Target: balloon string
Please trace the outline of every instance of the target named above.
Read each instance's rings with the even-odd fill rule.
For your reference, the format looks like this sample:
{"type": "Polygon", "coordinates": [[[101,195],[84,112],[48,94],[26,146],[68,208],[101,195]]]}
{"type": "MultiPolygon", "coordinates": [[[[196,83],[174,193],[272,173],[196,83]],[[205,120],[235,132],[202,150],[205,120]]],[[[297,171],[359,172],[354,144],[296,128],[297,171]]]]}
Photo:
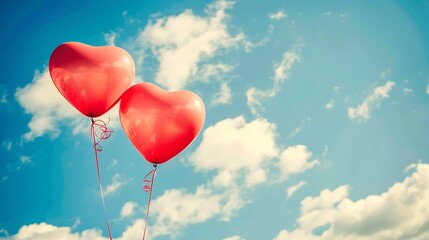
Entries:
{"type": "Polygon", "coordinates": [[[153,164],[154,168],[154,169],[147,173],[145,177],[143,179],[143,188],[144,192],[149,192],[148,205],[147,204],[146,216],[145,225],[144,229],[143,240],[145,239],[147,227],[149,213],[152,195],[153,186],[156,173],[157,169],[157,164],[153,164]],[[151,180],[147,179],[151,174],[151,180]]]}
{"type": "Polygon", "coordinates": [[[100,171],[98,153],[102,151],[102,148],[100,144],[101,141],[109,138],[111,135],[113,131],[112,131],[106,127],[109,122],[105,123],[104,121],[100,120],[95,120],[91,118],[92,123],[91,126],[91,136],[93,140],[93,147],[95,155],[96,166],[98,175],[98,180],[100,192],[101,197],[104,211],[106,224],[110,240],[113,240],[108,219],[108,214],[107,214],[103,191],[100,171]],[[98,127],[101,132],[98,135],[94,127],[98,127]]]}

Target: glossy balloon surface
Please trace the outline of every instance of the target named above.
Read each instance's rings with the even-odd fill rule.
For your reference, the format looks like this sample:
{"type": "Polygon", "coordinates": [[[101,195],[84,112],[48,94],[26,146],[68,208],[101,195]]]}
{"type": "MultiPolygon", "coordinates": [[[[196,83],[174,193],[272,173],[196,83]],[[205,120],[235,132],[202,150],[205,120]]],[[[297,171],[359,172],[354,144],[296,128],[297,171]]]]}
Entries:
{"type": "Polygon", "coordinates": [[[131,85],[135,76],[135,66],[132,57],[124,50],[120,48],[112,46],[95,47],[81,43],[75,42],[67,42],[57,47],[51,55],[49,62],[49,69],[51,77],[56,87],[65,98],[71,104],[84,115],[90,117],[97,117],[102,115],[106,112],[118,102],[120,97],[131,85]]]}
{"type": "Polygon", "coordinates": [[[194,93],[189,91],[185,91],[167,92],[155,85],[150,83],[141,83],[133,86],[125,92],[121,99],[120,108],[120,119],[125,132],[133,144],[144,157],[149,162],[158,164],[166,162],[178,154],[188,146],[196,137],[202,128],[205,118],[205,109],[204,104],[200,97],[194,93]]]}

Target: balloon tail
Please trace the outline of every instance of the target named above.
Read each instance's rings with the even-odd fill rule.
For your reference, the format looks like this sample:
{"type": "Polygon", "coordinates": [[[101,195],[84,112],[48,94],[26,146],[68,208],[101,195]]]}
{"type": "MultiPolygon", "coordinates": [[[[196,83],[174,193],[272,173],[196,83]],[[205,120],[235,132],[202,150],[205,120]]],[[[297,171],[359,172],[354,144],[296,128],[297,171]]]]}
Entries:
{"type": "Polygon", "coordinates": [[[91,118],[92,123],[91,126],[91,136],[93,140],[93,147],[95,155],[96,166],[98,175],[98,180],[100,192],[101,197],[104,211],[106,224],[110,240],[113,240],[112,236],[109,223],[108,216],[106,209],[103,190],[102,185],[100,170],[99,163],[98,153],[102,151],[102,148],[100,144],[101,141],[104,140],[108,139],[111,135],[113,131],[107,128],[107,124],[110,122],[105,123],[104,121],[100,120],[95,120],[91,118]],[[98,134],[95,127],[99,128],[99,132],[98,134]]]}
{"type": "Polygon", "coordinates": [[[143,188],[144,192],[149,192],[148,204],[147,207],[145,223],[144,231],[143,236],[143,240],[145,239],[149,214],[150,207],[152,195],[153,186],[156,173],[157,169],[157,164],[153,164],[154,168],[154,169],[147,173],[143,180],[143,188]],[[150,180],[148,179],[149,175],[151,179],[150,180]]]}

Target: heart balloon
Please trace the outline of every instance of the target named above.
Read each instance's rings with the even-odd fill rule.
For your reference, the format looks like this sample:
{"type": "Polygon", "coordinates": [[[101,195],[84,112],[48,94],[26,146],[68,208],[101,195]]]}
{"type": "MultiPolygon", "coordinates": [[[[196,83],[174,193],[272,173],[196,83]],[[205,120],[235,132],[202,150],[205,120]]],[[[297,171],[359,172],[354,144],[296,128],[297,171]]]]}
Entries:
{"type": "Polygon", "coordinates": [[[135,66],[132,57],[124,50],[120,48],[112,46],[95,47],[81,43],[75,42],[67,42],[57,47],[51,55],[49,62],[49,69],[51,77],[56,87],[69,103],[86,116],[91,117],[97,117],[102,115],[106,112],[118,102],[120,97],[131,85],[135,75],[135,66]]]}
{"type": "Polygon", "coordinates": [[[189,91],[185,91],[167,92],[155,85],[150,83],[140,83],[133,86],[124,93],[121,99],[120,108],[120,118],[123,129],[133,144],[144,157],[148,161],[155,164],[160,164],[169,160],[178,154],[188,146],[196,137],[202,128],[205,118],[205,109],[204,104],[200,97],[194,93],[189,91]]]}

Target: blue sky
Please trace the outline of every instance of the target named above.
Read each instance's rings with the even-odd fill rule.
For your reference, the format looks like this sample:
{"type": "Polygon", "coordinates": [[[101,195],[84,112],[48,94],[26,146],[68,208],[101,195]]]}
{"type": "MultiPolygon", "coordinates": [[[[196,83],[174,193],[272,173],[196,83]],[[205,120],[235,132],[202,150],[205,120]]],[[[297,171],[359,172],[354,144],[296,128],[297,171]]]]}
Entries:
{"type": "MultiPolygon", "coordinates": [[[[136,82],[146,81],[157,84],[167,90],[187,89],[198,93],[206,104],[206,121],[201,134],[186,150],[170,161],[159,166],[149,222],[149,238],[154,239],[220,239],[229,240],[276,239],[429,239],[429,233],[429,127],[429,3],[425,1],[331,1],[316,2],[292,1],[162,1],[42,1],[21,3],[10,1],[0,3],[1,38],[0,103],[2,130],[0,141],[0,205],[0,239],[65,239],[69,240],[107,239],[89,130],[90,120],[71,107],[56,90],[47,71],[48,59],[54,48],[63,42],[78,41],[93,45],[115,45],[126,49],[133,57],[136,64],[136,82]]],[[[118,109],[114,108],[102,118],[110,118],[114,135],[102,143],[101,166],[107,209],[115,239],[127,240],[141,238],[148,195],[141,190],[141,180],[151,167],[132,145],[123,132],[118,119],[118,109]]]]}

